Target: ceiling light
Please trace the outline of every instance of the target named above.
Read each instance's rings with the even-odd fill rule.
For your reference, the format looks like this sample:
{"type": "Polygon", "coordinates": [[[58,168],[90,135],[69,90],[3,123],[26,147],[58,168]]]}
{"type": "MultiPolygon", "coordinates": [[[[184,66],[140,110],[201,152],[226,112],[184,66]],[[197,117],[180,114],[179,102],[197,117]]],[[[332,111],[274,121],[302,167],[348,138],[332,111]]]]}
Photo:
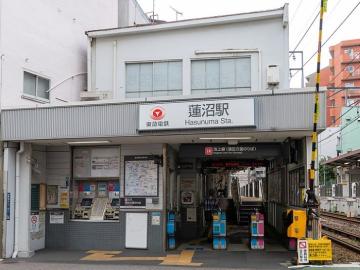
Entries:
{"type": "Polygon", "coordinates": [[[351,163],[349,162],[345,162],[344,165],[349,165],[351,163]]]}
{"type": "Polygon", "coordinates": [[[111,142],[112,141],[105,140],[103,141],[78,141],[66,142],[70,145],[79,145],[94,144],[106,144],[111,142]]]}
{"type": "Polygon", "coordinates": [[[212,137],[214,138],[210,137],[201,137],[198,139],[203,140],[249,140],[253,138],[251,137],[212,137]]]}

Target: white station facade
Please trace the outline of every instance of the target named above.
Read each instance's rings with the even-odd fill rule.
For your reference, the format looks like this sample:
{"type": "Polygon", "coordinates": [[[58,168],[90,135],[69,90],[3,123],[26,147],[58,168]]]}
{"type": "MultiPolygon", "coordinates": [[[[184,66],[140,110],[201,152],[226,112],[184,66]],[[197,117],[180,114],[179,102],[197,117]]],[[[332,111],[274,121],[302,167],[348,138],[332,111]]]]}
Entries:
{"type": "MultiPolygon", "coordinates": [[[[288,9],[284,7],[275,10],[122,28],[89,31],[88,74],[88,91],[83,97],[109,97],[104,100],[78,102],[62,105],[4,109],[1,114],[1,135],[4,142],[4,173],[7,198],[5,205],[5,256],[10,257],[15,250],[18,256],[30,256],[37,250],[45,248],[91,250],[103,250],[132,248],[163,252],[167,247],[166,223],[168,211],[174,211],[177,216],[177,235],[183,239],[194,239],[203,232],[202,203],[204,199],[204,183],[208,171],[215,166],[233,166],[237,168],[262,166],[267,168],[264,194],[267,223],[280,233],[283,229],[282,212],[289,206],[300,207],[307,184],[307,171],[310,165],[313,98],[314,89],[289,89],[288,9]]],[[[324,113],[325,103],[324,92],[320,93],[320,111],[324,113]]],[[[325,129],[325,117],[320,113],[319,130],[325,129]]]]}

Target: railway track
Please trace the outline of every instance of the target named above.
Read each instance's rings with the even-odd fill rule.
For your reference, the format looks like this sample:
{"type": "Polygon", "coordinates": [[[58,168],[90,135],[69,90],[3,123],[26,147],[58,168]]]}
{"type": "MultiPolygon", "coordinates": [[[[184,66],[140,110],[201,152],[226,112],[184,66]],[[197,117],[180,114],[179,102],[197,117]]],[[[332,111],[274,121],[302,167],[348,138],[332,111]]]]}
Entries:
{"type": "Polygon", "coordinates": [[[354,251],[360,253],[360,233],[355,232],[348,229],[349,228],[343,227],[344,223],[351,227],[358,227],[360,224],[360,219],[355,218],[351,218],[338,214],[331,213],[325,212],[321,212],[321,216],[325,218],[327,217],[333,219],[332,223],[328,224],[322,224],[322,234],[326,236],[334,242],[337,243],[346,248],[354,251]],[[334,221],[339,220],[339,227],[334,221]]]}
{"type": "Polygon", "coordinates": [[[348,217],[344,216],[344,215],[332,213],[326,212],[321,211],[320,216],[327,217],[329,217],[345,221],[353,223],[360,225],[360,218],[348,217]]]}
{"type": "Polygon", "coordinates": [[[334,242],[340,244],[340,245],[356,252],[360,253],[360,244],[358,245],[354,243],[347,238],[332,232],[326,230],[322,230],[322,234],[326,236],[334,242]]]}

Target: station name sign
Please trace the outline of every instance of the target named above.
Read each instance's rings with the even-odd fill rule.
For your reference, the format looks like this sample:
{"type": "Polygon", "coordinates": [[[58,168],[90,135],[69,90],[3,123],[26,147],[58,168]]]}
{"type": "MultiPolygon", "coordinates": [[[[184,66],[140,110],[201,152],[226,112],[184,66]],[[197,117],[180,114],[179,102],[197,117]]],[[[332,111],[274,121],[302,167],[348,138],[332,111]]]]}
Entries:
{"type": "Polygon", "coordinates": [[[187,129],[208,128],[223,128],[230,127],[255,126],[254,108],[254,99],[213,100],[192,102],[164,103],[160,104],[148,104],[140,105],[139,112],[139,131],[154,130],[187,129]]]}

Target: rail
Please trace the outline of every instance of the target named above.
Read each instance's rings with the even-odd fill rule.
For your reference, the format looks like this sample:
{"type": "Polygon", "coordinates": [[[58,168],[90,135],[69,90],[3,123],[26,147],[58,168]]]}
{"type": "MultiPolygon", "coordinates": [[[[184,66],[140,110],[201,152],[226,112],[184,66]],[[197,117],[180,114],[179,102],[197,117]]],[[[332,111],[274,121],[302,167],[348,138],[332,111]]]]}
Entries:
{"type": "Polygon", "coordinates": [[[359,224],[360,224],[360,218],[347,217],[343,215],[334,213],[326,212],[322,211],[320,214],[320,216],[327,217],[331,217],[337,219],[354,223],[359,224]]]}
{"type": "Polygon", "coordinates": [[[322,234],[326,236],[334,242],[338,243],[339,244],[344,247],[354,251],[360,253],[360,245],[357,245],[348,241],[347,240],[347,239],[334,233],[324,230],[322,230],[322,234]]]}

